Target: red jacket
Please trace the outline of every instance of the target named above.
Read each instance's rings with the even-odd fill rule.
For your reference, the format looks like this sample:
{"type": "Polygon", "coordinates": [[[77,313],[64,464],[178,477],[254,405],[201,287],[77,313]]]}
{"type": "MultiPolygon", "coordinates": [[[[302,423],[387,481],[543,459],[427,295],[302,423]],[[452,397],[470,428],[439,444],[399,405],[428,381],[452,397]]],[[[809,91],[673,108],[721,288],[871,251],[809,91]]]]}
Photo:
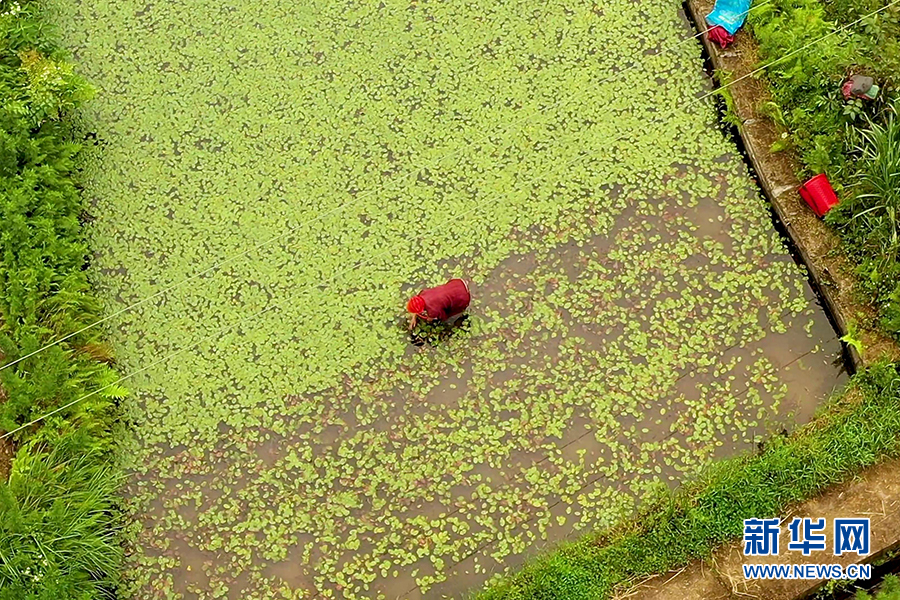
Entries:
{"type": "Polygon", "coordinates": [[[421,291],[419,295],[425,301],[425,313],[429,319],[446,320],[464,312],[470,303],[470,294],[464,281],[460,279],[452,279],[445,284],[421,291]]]}

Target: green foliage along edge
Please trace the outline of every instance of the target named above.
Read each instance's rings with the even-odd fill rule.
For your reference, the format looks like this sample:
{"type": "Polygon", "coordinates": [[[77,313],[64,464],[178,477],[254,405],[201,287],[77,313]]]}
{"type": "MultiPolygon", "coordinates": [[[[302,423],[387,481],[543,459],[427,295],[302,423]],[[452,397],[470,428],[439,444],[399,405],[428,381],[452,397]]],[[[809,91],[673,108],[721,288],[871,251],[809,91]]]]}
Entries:
{"type": "Polygon", "coordinates": [[[874,596],[864,591],[858,591],[853,600],[900,600],[900,579],[895,575],[887,575],[879,589],[874,596]]]}
{"type": "Polygon", "coordinates": [[[647,576],[678,568],[695,559],[706,557],[721,543],[740,536],[745,518],[777,516],[789,505],[811,497],[857,471],[900,452],[900,366],[881,363],[855,375],[842,396],[829,405],[818,417],[789,437],[772,439],[759,453],[713,463],[698,479],[663,497],[627,523],[610,530],[594,533],[558,548],[508,578],[501,579],[473,597],[477,600],[599,600],[613,597],[616,590],[647,576]]]}
{"type": "Polygon", "coordinates": [[[881,328],[900,341],[900,196],[894,191],[900,170],[900,153],[891,150],[900,132],[900,125],[893,116],[897,109],[897,74],[900,70],[900,8],[879,0],[837,0],[825,4],[812,0],[775,0],[757,5],[748,17],[749,27],[759,44],[760,64],[770,64],[765,70],[774,101],[774,121],[788,130],[802,163],[801,178],[825,172],[842,197],[842,203],[828,215],[827,221],[840,232],[846,253],[855,261],[861,287],[878,304],[881,328]],[[875,101],[844,100],[840,88],[851,72],[874,77],[883,91],[875,101]]]}
{"type": "Polygon", "coordinates": [[[36,3],[0,1],[0,224],[0,365],[24,359],[0,372],[0,431],[7,432],[95,391],[94,395],[12,435],[16,451],[7,480],[0,482],[0,600],[95,599],[113,596],[122,557],[115,495],[120,479],[115,461],[113,431],[117,421],[117,402],[126,392],[116,385],[109,352],[96,328],[78,332],[103,315],[86,274],[88,251],[82,227],[86,207],[77,183],[76,157],[80,149],[72,125],[73,111],[94,92],[76,73],[50,32],[36,3]],[[57,339],[72,335],[64,342],[28,358],[29,354],[57,339]]]}

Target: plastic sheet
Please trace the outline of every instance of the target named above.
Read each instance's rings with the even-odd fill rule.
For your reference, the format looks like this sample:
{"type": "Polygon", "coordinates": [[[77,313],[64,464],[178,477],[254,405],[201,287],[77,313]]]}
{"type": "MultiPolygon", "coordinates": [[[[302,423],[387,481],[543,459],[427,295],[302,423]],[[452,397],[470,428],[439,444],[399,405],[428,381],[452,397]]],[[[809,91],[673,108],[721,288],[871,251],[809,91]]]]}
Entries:
{"type": "Polygon", "coordinates": [[[708,24],[712,26],[718,25],[725,29],[732,36],[737,32],[744,23],[751,4],[751,0],[717,0],[713,11],[707,15],[706,19],[708,24]]]}

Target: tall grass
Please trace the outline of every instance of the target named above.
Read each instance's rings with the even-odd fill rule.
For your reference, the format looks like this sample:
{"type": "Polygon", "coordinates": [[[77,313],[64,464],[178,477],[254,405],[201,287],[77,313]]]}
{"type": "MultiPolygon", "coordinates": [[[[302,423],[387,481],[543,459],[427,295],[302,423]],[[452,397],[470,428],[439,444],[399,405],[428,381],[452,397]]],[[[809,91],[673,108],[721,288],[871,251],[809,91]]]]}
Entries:
{"type": "Polygon", "coordinates": [[[855,472],[886,457],[900,455],[900,371],[895,365],[881,365],[856,375],[844,397],[829,407],[822,415],[790,437],[773,439],[758,455],[740,457],[713,464],[701,477],[646,509],[632,521],[612,530],[591,534],[574,543],[566,544],[474,596],[478,600],[602,600],[612,597],[616,590],[647,576],[683,566],[693,559],[707,557],[719,544],[742,535],[744,518],[778,516],[792,503],[802,501],[855,472]]]}
{"type": "Polygon", "coordinates": [[[897,115],[899,102],[877,118],[869,118],[867,127],[858,131],[861,140],[856,149],[859,169],[855,188],[856,194],[845,201],[829,220],[837,224],[850,247],[850,251],[859,261],[863,285],[882,305],[882,321],[886,329],[900,335],[900,120],[897,115]]]}
{"type": "Polygon", "coordinates": [[[85,440],[76,439],[83,434],[73,433],[47,452],[37,444],[28,444],[19,450],[8,483],[0,485],[0,571],[0,599],[17,600],[109,597],[122,552],[115,529],[110,527],[114,511],[113,499],[118,482],[99,449],[85,452],[85,440]]]}
{"type": "Polygon", "coordinates": [[[881,254],[884,261],[897,261],[900,248],[900,122],[897,118],[895,106],[887,112],[887,117],[883,124],[869,118],[869,127],[861,132],[863,142],[857,149],[862,161],[859,182],[862,192],[855,197],[853,221],[861,220],[860,224],[869,234],[867,241],[875,246],[873,254],[881,254]]]}

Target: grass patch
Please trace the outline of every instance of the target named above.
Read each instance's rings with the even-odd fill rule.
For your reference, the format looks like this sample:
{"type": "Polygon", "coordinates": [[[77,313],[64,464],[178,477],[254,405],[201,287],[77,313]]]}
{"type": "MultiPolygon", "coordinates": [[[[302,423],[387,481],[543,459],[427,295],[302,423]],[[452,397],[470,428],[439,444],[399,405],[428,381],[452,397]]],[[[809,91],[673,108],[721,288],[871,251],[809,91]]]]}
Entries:
{"type": "Polygon", "coordinates": [[[715,547],[742,534],[744,518],[777,516],[790,504],[804,500],[853,473],[897,452],[900,447],[900,374],[896,365],[879,365],[857,375],[843,396],[812,422],[788,438],[773,438],[758,455],[741,457],[714,463],[701,477],[651,505],[625,526],[586,536],[577,542],[561,547],[512,576],[499,581],[474,597],[480,600],[596,600],[610,597],[615,589],[650,575],[679,567],[694,559],[709,556],[715,547]]]}
{"type": "Polygon", "coordinates": [[[874,596],[864,591],[858,591],[853,600],[900,600],[900,579],[895,575],[887,575],[878,591],[874,596]]]}
{"type": "MultiPolygon", "coordinates": [[[[87,249],[79,219],[85,209],[77,184],[75,160],[81,146],[74,141],[69,122],[70,114],[93,93],[52,39],[35,3],[1,2],[0,7],[0,223],[0,365],[25,357],[50,341],[77,331],[101,315],[85,272],[87,249]]],[[[116,419],[116,402],[125,391],[114,386],[12,436],[17,447],[8,480],[0,483],[0,598],[12,600],[110,597],[118,573],[121,554],[115,522],[115,490],[119,482],[113,464],[111,428],[116,419]]],[[[116,379],[98,332],[90,330],[0,371],[3,401],[0,405],[0,431],[11,431],[116,379]]]]}
{"type": "Polygon", "coordinates": [[[878,119],[869,119],[868,126],[860,131],[860,141],[855,151],[859,159],[853,195],[846,199],[830,219],[841,231],[851,254],[857,259],[862,287],[881,304],[881,323],[885,329],[897,335],[900,330],[900,190],[900,123],[894,106],[878,119]]]}

